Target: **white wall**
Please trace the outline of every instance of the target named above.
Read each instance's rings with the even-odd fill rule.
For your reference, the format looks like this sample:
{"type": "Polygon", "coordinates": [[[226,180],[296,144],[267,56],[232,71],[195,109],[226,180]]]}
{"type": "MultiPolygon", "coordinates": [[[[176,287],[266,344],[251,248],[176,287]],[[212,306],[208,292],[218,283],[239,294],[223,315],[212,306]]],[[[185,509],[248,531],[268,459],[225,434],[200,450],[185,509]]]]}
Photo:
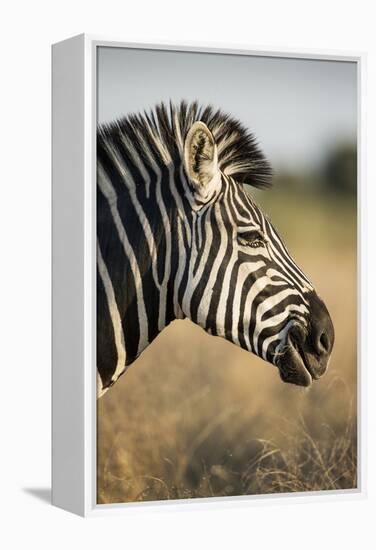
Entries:
{"type": "MultiPolygon", "coordinates": [[[[371,2],[316,1],[311,3],[288,0],[251,3],[234,0],[222,4],[192,0],[184,3],[171,0],[126,2],[69,0],[50,2],[8,2],[2,11],[2,39],[1,132],[2,149],[0,217],[1,252],[1,381],[0,417],[2,422],[1,454],[1,520],[0,539],[6,548],[149,548],[281,548],[298,549],[355,548],[375,548],[376,465],[376,404],[373,395],[376,378],[374,363],[369,359],[368,385],[369,389],[369,499],[359,502],[271,505],[246,509],[230,508],[210,511],[170,512],[165,510],[155,513],[145,510],[133,516],[84,521],[52,507],[34,495],[44,495],[50,479],[50,313],[50,44],[83,31],[131,41],[206,41],[282,47],[357,50],[369,50],[369,78],[367,112],[368,131],[368,204],[375,205],[376,107],[376,50],[371,2]]],[[[368,279],[375,282],[374,221],[370,211],[368,279]]],[[[368,311],[375,305],[375,292],[369,288],[368,311]]],[[[370,347],[375,327],[370,321],[369,330],[370,347]]]]}

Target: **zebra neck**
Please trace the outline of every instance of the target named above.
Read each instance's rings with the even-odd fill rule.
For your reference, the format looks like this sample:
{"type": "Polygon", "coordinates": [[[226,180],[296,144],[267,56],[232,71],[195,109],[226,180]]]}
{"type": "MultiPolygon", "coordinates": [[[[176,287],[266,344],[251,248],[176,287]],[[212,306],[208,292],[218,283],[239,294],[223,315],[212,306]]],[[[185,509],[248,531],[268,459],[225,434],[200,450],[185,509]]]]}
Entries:
{"type": "Polygon", "coordinates": [[[104,386],[112,384],[167,325],[180,314],[177,310],[174,280],[179,256],[173,234],[176,223],[176,204],[171,199],[169,182],[171,174],[166,174],[168,182],[159,177],[153,185],[146,186],[143,181],[134,185],[134,180],[130,180],[118,169],[111,171],[110,166],[105,169],[98,164],[97,221],[98,248],[97,307],[97,364],[104,386]]]}
{"type": "Polygon", "coordinates": [[[169,283],[154,283],[152,273],[157,271],[157,267],[150,264],[148,268],[145,263],[130,256],[125,262],[126,266],[123,270],[117,270],[108,254],[102,252],[102,247],[98,243],[97,310],[97,364],[104,386],[112,385],[126,369],[175,317],[173,305],[170,301],[173,293],[169,283]]]}

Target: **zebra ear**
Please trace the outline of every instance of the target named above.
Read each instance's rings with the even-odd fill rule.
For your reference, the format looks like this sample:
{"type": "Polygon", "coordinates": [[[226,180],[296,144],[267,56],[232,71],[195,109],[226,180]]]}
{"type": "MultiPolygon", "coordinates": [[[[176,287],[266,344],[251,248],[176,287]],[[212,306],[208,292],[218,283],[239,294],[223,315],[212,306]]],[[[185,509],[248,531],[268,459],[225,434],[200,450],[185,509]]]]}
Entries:
{"type": "Polygon", "coordinates": [[[202,121],[197,121],[191,127],[187,135],[184,146],[184,158],[185,170],[196,192],[205,197],[209,195],[214,189],[218,181],[219,174],[217,146],[212,134],[206,125],[202,121]]]}

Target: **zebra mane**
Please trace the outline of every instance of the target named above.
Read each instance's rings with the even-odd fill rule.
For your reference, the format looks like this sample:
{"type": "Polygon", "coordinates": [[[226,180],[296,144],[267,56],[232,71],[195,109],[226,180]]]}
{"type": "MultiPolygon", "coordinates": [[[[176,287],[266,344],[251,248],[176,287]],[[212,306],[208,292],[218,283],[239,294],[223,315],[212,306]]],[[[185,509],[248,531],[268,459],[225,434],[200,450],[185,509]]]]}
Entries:
{"type": "Polygon", "coordinates": [[[260,188],[270,186],[272,173],[270,165],[259,147],[255,137],[237,120],[220,110],[216,110],[211,106],[200,106],[197,101],[190,104],[183,100],[179,105],[160,103],[152,110],[126,116],[98,127],[98,143],[104,145],[109,143],[125,145],[132,157],[138,156],[151,165],[158,159],[165,165],[170,165],[183,156],[184,140],[192,124],[197,121],[201,121],[205,123],[213,134],[217,145],[220,170],[226,175],[233,177],[237,182],[260,188]]]}

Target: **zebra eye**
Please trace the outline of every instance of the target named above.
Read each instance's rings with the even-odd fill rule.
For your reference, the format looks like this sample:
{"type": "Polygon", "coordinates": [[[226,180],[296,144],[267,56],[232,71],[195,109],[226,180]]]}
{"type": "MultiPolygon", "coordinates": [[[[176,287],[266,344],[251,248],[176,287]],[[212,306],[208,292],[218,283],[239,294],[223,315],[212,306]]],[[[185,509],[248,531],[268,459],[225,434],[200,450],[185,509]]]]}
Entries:
{"type": "Polygon", "coordinates": [[[253,247],[251,248],[255,248],[264,247],[265,245],[265,244],[262,240],[258,239],[249,243],[248,246],[253,247]]]}
{"type": "Polygon", "coordinates": [[[239,245],[255,248],[265,247],[265,242],[262,237],[258,234],[254,236],[252,237],[254,238],[245,238],[244,236],[240,237],[239,235],[238,239],[239,245]]]}

